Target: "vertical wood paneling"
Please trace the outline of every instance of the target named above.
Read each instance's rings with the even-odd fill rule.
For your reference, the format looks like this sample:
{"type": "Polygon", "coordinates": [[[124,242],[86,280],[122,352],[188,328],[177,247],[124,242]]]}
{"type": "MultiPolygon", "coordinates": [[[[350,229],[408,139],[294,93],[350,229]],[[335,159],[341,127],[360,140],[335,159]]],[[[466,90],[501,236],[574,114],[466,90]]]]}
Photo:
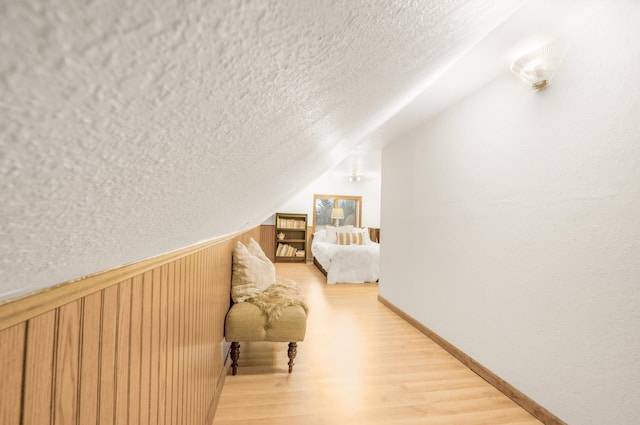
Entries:
{"type": "Polygon", "coordinates": [[[53,425],[71,425],[77,423],[78,409],[79,374],[81,319],[81,307],[82,299],[63,306],[59,308],[57,350],[56,355],[55,382],[53,403],[54,407],[53,420],[53,425]]]}
{"type": "Polygon", "coordinates": [[[197,299],[199,288],[200,252],[193,256],[193,271],[191,297],[191,305],[192,311],[191,326],[190,326],[192,335],[191,337],[192,341],[191,350],[192,354],[191,361],[191,395],[192,399],[191,404],[191,423],[199,423],[198,404],[197,405],[198,398],[197,384],[198,380],[197,371],[198,373],[198,353],[200,342],[198,339],[198,318],[197,299]]]}
{"type": "Polygon", "coordinates": [[[168,265],[168,313],[167,346],[168,350],[167,367],[167,392],[166,415],[168,424],[176,424],[174,401],[176,394],[174,390],[174,386],[177,381],[175,372],[176,368],[175,359],[176,346],[175,341],[175,331],[177,327],[176,302],[176,280],[175,276],[176,270],[176,262],[173,262],[168,265]]]}
{"type": "MultiPolygon", "coordinates": [[[[213,367],[216,372],[214,379],[214,389],[218,384],[219,374],[217,373],[221,370],[222,360],[222,351],[224,351],[223,342],[224,341],[223,336],[224,327],[220,330],[216,325],[212,330],[212,335],[214,343],[213,367]]],[[[219,294],[219,288],[215,284],[212,289],[212,298],[214,301],[211,306],[213,311],[212,312],[213,318],[221,316],[221,301],[217,298],[219,294]]],[[[220,270],[221,274],[225,272],[224,259],[214,254],[212,261],[212,265],[216,270],[220,270]]],[[[224,318],[222,318],[222,319],[224,323],[224,318]]]]}
{"type": "MultiPolygon", "coordinates": [[[[229,281],[217,281],[214,290],[214,302],[216,313],[216,320],[222,320],[223,327],[217,326],[215,330],[214,339],[216,343],[217,354],[214,358],[216,370],[221,371],[224,365],[224,361],[229,351],[230,344],[224,340],[224,321],[226,313],[229,309],[230,305],[230,298],[231,282],[229,278],[229,281]]],[[[231,276],[232,262],[231,257],[216,255],[216,269],[223,275],[231,276]]],[[[235,241],[227,241],[223,251],[229,250],[231,253],[234,248],[235,241]]]]}
{"type": "Polygon", "coordinates": [[[130,348],[131,304],[131,279],[119,284],[118,295],[118,311],[116,365],[116,378],[115,425],[124,425],[129,423],[129,387],[130,375],[129,362],[130,348]]]}
{"type": "Polygon", "coordinates": [[[149,383],[150,395],[149,423],[154,425],[158,424],[159,372],[160,342],[160,294],[161,290],[160,285],[160,269],[153,270],[152,285],[151,318],[150,359],[150,379],[149,383]]]}
{"type": "Polygon", "coordinates": [[[21,419],[21,402],[24,355],[26,334],[26,321],[6,329],[0,332],[0,382],[2,386],[2,396],[0,399],[0,424],[19,424],[21,419]]]}
{"type": "Polygon", "coordinates": [[[192,394],[193,400],[191,404],[192,418],[193,423],[200,423],[199,404],[199,381],[200,377],[199,372],[199,359],[201,347],[201,342],[199,338],[199,304],[198,299],[201,295],[200,291],[201,277],[201,252],[194,255],[194,278],[193,276],[192,303],[193,314],[192,323],[193,340],[192,359],[192,394]]]}
{"type": "Polygon", "coordinates": [[[140,424],[140,394],[141,358],[141,339],[142,328],[141,324],[142,318],[142,297],[143,287],[142,274],[132,279],[131,295],[132,309],[131,307],[130,329],[129,392],[129,424],[140,424]]]}
{"type": "Polygon", "coordinates": [[[167,368],[168,352],[167,345],[168,323],[168,265],[163,265],[160,271],[160,309],[159,313],[160,343],[159,363],[158,372],[158,385],[159,389],[158,398],[158,406],[157,425],[165,425],[166,421],[167,380],[167,368]]]}
{"type": "Polygon", "coordinates": [[[176,374],[177,374],[177,390],[176,405],[177,413],[176,424],[181,424],[185,423],[183,403],[185,390],[184,375],[185,377],[185,363],[184,348],[186,344],[185,339],[185,308],[184,304],[186,281],[186,274],[185,259],[181,258],[179,261],[180,268],[179,273],[178,295],[177,299],[178,307],[178,342],[177,346],[178,358],[176,374]]]}
{"type": "Polygon", "coordinates": [[[182,345],[182,355],[183,377],[182,386],[184,394],[182,398],[182,414],[181,419],[183,424],[188,424],[189,412],[189,404],[191,400],[191,378],[190,374],[191,370],[191,312],[191,287],[193,275],[192,262],[193,256],[185,257],[185,275],[183,291],[184,325],[183,329],[184,337],[184,342],[182,345]]]}
{"type": "Polygon", "coordinates": [[[140,369],[141,373],[140,384],[140,425],[145,425],[149,424],[150,410],[150,385],[151,363],[151,346],[152,324],[152,306],[153,284],[153,272],[150,271],[143,274],[142,308],[141,335],[141,358],[140,369]]]}
{"type": "Polygon", "coordinates": [[[190,354],[189,359],[189,381],[190,383],[188,404],[189,416],[189,423],[197,423],[197,416],[195,411],[197,399],[196,384],[197,352],[198,348],[196,319],[197,313],[195,301],[197,292],[198,280],[198,255],[191,256],[191,277],[190,279],[191,283],[189,293],[189,305],[190,315],[188,328],[190,341],[188,348],[190,354]]]}
{"type": "Polygon", "coordinates": [[[100,334],[102,299],[102,292],[98,292],[84,298],[82,305],[82,320],[80,370],[79,419],[79,424],[92,424],[97,423],[98,405],[99,381],[100,339],[100,334]]]}
{"type": "Polygon", "coordinates": [[[103,290],[103,303],[101,323],[101,348],[100,371],[99,402],[99,424],[104,425],[113,424],[115,411],[115,399],[116,377],[115,369],[116,365],[116,352],[118,313],[118,286],[116,285],[103,290]]]}
{"type": "MultiPolygon", "coordinates": [[[[231,277],[231,269],[232,260],[231,255],[228,259],[228,264],[229,270],[227,270],[227,260],[226,256],[217,255],[214,251],[213,260],[213,266],[216,270],[216,276],[215,283],[212,289],[213,299],[212,305],[214,306],[213,314],[216,322],[213,329],[214,353],[214,368],[215,372],[214,383],[214,390],[220,385],[219,380],[220,376],[227,374],[223,367],[224,363],[223,356],[226,356],[227,351],[225,346],[224,333],[224,323],[225,317],[228,307],[221,311],[225,302],[229,305],[230,301],[230,281],[228,286],[229,292],[227,296],[223,293],[226,283],[218,280],[218,273],[224,275],[228,272],[231,277]],[[217,320],[222,320],[223,326],[217,326],[217,320]]],[[[225,243],[220,249],[225,250],[231,248],[231,244],[225,243]]]]}
{"type": "Polygon", "coordinates": [[[23,425],[30,425],[49,424],[51,419],[52,386],[54,373],[53,368],[56,327],[56,309],[29,320],[28,325],[26,365],[25,367],[23,425]]]}
{"type": "Polygon", "coordinates": [[[195,289],[196,261],[195,255],[190,255],[187,259],[187,273],[189,274],[187,290],[187,330],[187,343],[185,347],[186,357],[187,377],[187,392],[185,400],[185,415],[184,423],[190,423],[190,419],[193,418],[193,401],[194,397],[193,390],[193,385],[194,381],[193,376],[193,358],[195,343],[193,338],[194,334],[193,323],[194,316],[193,301],[195,289]]]}
{"type": "MultiPolygon", "coordinates": [[[[217,355],[216,347],[217,345],[215,337],[215,316],[216,306],[214,302],[205,304],[206,321],[205,332],[205,337],[209,343],[209,349],[205,360],[207,367],[207,381],[212,383],[212,385],[205,385],[205,402],[208,403],[212,400],[215,394],[215,386],[217,375],[215,367],[217,363],[215,359],[217,355]],[[209,358],[213,361],[208,361],[209,358]]],[[[214,300],[215,293],[214,274],[215,269],[214,252],[212,249],[207,249],[207,263],[206,268],[207,272],[206,291],[206,300],[214,300]]]]}
{"type": "Polygon", "coordinates": [[[209,350],[211,343],[211,339],[206,334],[207,316],[205,308],[205,300],[209,299],[206,289],[208,285],[207,274],[207,269],[208,265],[207,258],[207,252],[203,251],[200,255],[201,257],[201,278],[199,295],[197,298],[199,315],[198,326],[200,354],[199,360],[198,387],[199,396],[198,397],[199,402],[198,411],[200,415],[200,424],[204,421],[206,415],[207,407],[205,388],[207,379],[208,381],[207,365],[212,363],[213,356],[210,355],[209,350]]]}
{"type": "Polygon", "coordinates": [[[275,261],[275,242],[276,234],[275,225],[260,225],[260,236],[258,240],[260,240],[260,245],[263,250],[265,254],[272,262],[275,261]]]}
{"type": "Polygon", "coordinates": [[[195,334],[197,342],[196,346],[195,383],[195,410],[197,423],[202,423],[203,420],[202,415],[203,408],[202,391],[202,382],[204,373],[203,366],[204,351],[206,348],[206,342],[202,335],[202,330],[204,319],[202,316],[202,299],[204,296],[204,253],[200,251],[197,255],[197,290],[195,294],[195,312],[196,316],[195,327],[195,334]]]}
{"type": "Polygon", "coordinates": [[[84,287],[77,299],[0,331],[0,417],[2,425],[145,424],[186,424],[207,425],[211,423],[224,374],[224,360],[229,348],[223,337],[225,315],[229,307],[231,256],[236,240],[248,241],[249,237],[260,238],[260,228],[231,239],[227,239],[153,266],[128,276],[114,272],[118,279],[91,292],[84,287]]]}
{"type": "Polygon", "coordinates": [[[180,397],[180,330],[182,325],[181,318],[180,291],[182,279],[182,261],[179,260],[173,263],[174,269],[174,290],[172,303],[173,307],[173,366],[171,371],[171,375],[173,380],[173,388],[171,392],[172,396],[171,401],[171,424],[178,424],[178,418],[179,414],[178,407],[180,397]]]}

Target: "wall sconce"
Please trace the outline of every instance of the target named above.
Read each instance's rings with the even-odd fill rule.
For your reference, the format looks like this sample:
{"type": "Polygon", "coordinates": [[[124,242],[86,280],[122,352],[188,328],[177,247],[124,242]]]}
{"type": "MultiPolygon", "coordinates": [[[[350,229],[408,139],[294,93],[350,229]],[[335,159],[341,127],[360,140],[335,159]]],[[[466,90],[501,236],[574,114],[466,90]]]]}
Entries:
{"type": "Polygon", "coordinates": [[[334,226],[338,227],[339,221],[340,219],[344,219],[344,212],[343,208],[333,208],[332,210],[331,217],[334,221],[334,226]]]}
{"type": "Polygon", "coordinates": [[[546,87],[555,73],[562,59],[568,48],[568,45],[563,45],[556,43],[543,46],[529,52],[512,63],[511,70],[530,86],[532,90],[540,90],[546,87]]]}
{"type": "Polygon", "coordinates": [[[352,174],[354,175],[349,176],[349,178],[348,178],[350,182],[359,182],[361,180],[361,176],[356,174],[352,174]]]}

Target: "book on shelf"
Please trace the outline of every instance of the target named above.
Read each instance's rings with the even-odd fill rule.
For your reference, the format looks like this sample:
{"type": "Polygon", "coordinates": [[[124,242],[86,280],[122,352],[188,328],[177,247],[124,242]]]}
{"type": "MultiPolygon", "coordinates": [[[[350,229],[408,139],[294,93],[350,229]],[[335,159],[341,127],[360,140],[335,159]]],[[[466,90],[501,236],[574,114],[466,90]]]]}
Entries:
{"type": "Polygon", "coordinates": [[[306,220],[294,219],[287,219],[279,217],[277,223],[277,227],[279,228],[298,229],[305,229],[306,227],[306,220]]]}
{"type": "Polygon", "coordinates": [[[290,257],[297,256],[297,254],[295,254],[299,251],[294,247],[284,243],[279,243],[276,252],[276,256],[285,257],[290,257]]]}

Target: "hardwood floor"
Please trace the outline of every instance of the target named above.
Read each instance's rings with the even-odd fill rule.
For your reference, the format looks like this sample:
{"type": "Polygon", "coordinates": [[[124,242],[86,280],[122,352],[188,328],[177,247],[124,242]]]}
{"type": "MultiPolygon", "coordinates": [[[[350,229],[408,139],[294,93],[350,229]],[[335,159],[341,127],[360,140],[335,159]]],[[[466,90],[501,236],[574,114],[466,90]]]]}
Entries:
{"type": "Polygon", "coordinates": [[[540,424],[537,420],[378,301],[378,284],[326,285],[324,276],[311,264],[280,264],[276,265],[278,275],[298,281],[307,293],[310,309],[306,340],[298,344],[298,353],[292,375],[287,373],[287,343],[241,343],[238,376],[227,376],[213,425],[290,425],[391,424],[493,425],[540,424]]]}

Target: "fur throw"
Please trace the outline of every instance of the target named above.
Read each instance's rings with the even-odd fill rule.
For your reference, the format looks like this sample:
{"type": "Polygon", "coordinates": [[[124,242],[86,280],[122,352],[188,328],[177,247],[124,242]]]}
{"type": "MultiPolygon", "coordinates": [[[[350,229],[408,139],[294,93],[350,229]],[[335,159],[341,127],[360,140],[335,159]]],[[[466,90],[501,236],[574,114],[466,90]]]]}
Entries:
{"type": "Polygon", "coordinates": [[[308,308],[303,294],[295,281],[283,278],[277,277],[275,282],[262,292],[257,294],[246,300],[246,301],[258,306],[267,317],[267,323],[278,319],[284,309],[289,306],[301,305],[308,315],[308,308]]]}

